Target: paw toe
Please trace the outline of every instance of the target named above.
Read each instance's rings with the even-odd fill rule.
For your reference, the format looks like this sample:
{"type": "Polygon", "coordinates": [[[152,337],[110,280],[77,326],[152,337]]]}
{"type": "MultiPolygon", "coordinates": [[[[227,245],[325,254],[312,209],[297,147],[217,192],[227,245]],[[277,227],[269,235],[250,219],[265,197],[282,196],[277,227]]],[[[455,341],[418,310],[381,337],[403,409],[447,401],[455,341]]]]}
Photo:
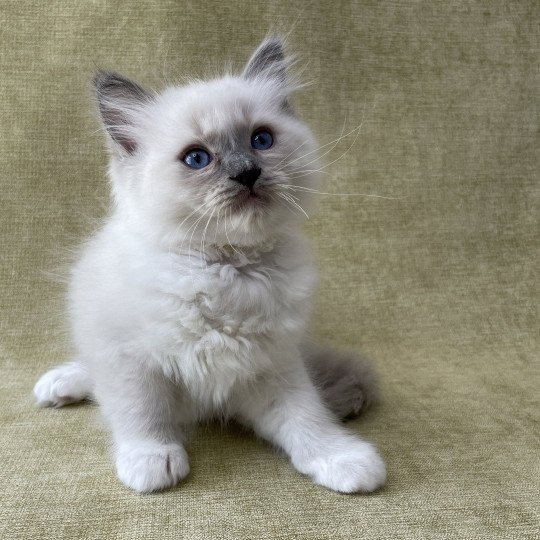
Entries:
{"type": "Polygon", "coordinates": [[[118,476],[125,485],[134,490],[143,493],[158,491],[175,485],[188,475],[190,469],[186,452],[180,445],[170,444],[166,445],[145,445],[130,449],[123,449],[119,451],[116,463],[118,476]]]}

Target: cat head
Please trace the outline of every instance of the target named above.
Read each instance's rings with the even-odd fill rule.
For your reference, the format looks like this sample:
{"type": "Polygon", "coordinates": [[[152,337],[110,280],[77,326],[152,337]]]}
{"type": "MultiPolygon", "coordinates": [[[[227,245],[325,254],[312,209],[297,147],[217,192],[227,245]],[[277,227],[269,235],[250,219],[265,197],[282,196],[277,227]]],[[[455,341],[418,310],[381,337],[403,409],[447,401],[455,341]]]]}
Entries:
{"type": "Polygon", "coordinates": [[[194,82],[186,86],[168,88],[160,93],[151,92],[120,75],[110,72],[99,72],[94,79],[95,94],[102,121],[107,133],[111,155],[110,172],[117,211],[129,226],[169,247],[176,246],[194,249],[203,244],[256,246],[297,225],[310,201],[309,189],[316,187],[317,158],[315,141],[308,128],[295,114],[289,102],[290,93],[296,88],[287,75],[288,62],[281,39],[270,36],[257,48],[240,75],[228,75],[216,80],[194,82]]]}

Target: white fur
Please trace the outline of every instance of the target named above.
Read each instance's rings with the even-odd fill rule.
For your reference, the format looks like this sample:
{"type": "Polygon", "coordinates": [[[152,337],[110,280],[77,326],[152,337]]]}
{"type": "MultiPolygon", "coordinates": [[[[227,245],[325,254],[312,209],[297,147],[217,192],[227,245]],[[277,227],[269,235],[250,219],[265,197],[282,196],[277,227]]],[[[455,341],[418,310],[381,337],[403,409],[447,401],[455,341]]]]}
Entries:
{"type": "Polygon", "coordinates": [[[68,362],[49,371],[42,376],[36,384],[34,388],[34,393],[38,405],[42,407],[60,407],[70,403],[78,402],[90,397],[91,381],[88,372],[84,366],[77,362],[68,362]]]}
{"type": "MultiPolygon", "coordinates": [[[[346,430],[323,404],[304,366],[300,344],[306,333],[316,276],[308,243],[299,230],[300,211],[279,196],[279,183],[316,187],[316,176],[310,172],[317,168],[314,140],[306,127],[282,105],[290,89],[268,69],[257,78],[232,77],[168,90],[143,104],[130,104],[126,128],[137,144],[137,152],[130,155],[112,141],[113,154],[110,170],[115,206],[105,225],[86,245],[73,271],[69,297],[74,340],[79,352],[78,361],[47,372],[33,389],[40,405],[62,405],[91,395],[97,400],[114,436],[118,477],[133,490],[148,492],[174,485],[189,473],[189,464],[182,444],[186,428],[196,421],[218,415],[237,418],[283,449],[299,472],[309,475],[316,483],[340,492],[373,491],[385,481],[384,465],[373,447],[346,430]],[[256,156],[263,172],[257,185],[270,196],[263,207],[248,206],[234,211],[228,202],[244,195],[220,169],[219,153],[236,151],[237,141],[261,124],[271,128],[275,136],[275,147],[256,156]],[[180,151],[193,143],[213,149],[216,157],[206,172],[188,170],[178,157],[180,151]]],[[[294,192],[300,206],[310,204],[306,192],[294,192]]]]}

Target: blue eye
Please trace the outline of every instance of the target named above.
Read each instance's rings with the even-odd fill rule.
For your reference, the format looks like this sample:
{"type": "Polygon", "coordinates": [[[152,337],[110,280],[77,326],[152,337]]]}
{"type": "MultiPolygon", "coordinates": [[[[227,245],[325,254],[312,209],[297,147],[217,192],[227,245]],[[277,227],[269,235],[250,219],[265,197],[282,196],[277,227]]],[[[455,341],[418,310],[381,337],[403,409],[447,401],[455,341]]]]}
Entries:
{"type": "Polygon", "coordinates": [[[261,150],[266,150],[270,148],[273,144],[273,139],[272,135],[267,131],[263,129],[256,131],[252,134],[251,139],[251,145],[254,149],[261,150]]]}
{"type": "Polygon", "coordinates": [[[212,160],[210,154],[206,151],[202,149],[191,149],[183,158],[183,162],[189,167],[195,169],[201,169],[207,166],[212,160]]]}

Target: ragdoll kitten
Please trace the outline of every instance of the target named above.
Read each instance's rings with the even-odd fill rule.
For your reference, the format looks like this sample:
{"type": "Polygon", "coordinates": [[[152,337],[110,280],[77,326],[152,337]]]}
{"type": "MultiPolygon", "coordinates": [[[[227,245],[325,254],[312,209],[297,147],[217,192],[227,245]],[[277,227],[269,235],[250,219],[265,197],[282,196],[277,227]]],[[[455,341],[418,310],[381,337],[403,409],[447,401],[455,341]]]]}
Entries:
{"type": "Polygon", "coordinates": [[[373,393],[369,369],[349,356],[305,343],[315,274],[307,242],[299,228],[318,170],[315,141],[307,127],[297,118],[288,101],[293,86],[286,74],[287,61],[280,38],[270,37],[259,46],[241,75],[166,89],[162,94],[151,93],[116,73],[99,72],[94,81],[97,102],[108,137],[111,154],[110,169],[114,207],[104,226],[87,242],[72,273],[69,294],[71,322],[78,358],[43,375],[33,390],[40,406],[57,406],[91,397],[97,401],[113,434],[117,474],[122,482],[136,491],[149,492],[177,484],[189,473],[188,457],[183,445],[186,429],[195,422],[217,416],[236,419],[287,453],[294,467],[321,485],[340,492],[372,491],[385,482],[385,466],[373,446],[346,429],[337,418],[356,413],[373,393]]]}

